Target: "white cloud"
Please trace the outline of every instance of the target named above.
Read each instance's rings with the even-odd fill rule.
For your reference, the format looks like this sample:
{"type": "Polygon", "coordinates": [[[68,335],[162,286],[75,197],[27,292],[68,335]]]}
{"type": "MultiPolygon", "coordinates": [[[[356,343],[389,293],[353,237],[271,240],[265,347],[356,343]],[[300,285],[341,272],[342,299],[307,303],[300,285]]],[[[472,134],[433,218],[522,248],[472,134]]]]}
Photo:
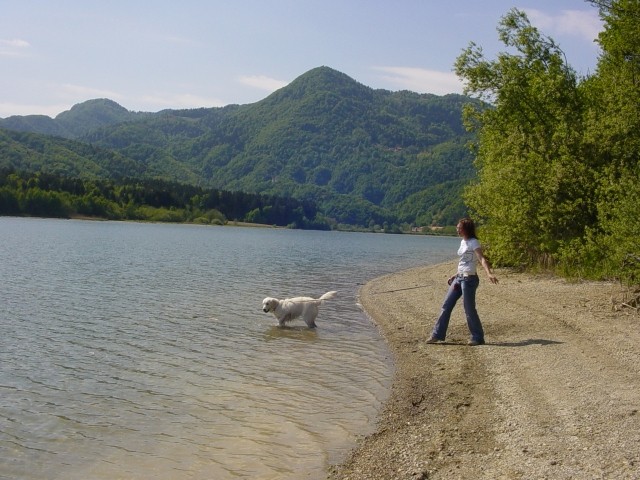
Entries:
{"type": "Polygon", "coordinates": [[[8,56],[17,57],[26,55],[26,50],[30,48],[30,44],[26,41],[21,39],[0,39],[0,56],[8,56]]]}
{"type": "Polygon", "coordinates": [[[532,24],[544,32],[549,31],[551,35],[558,34],[568,36],[577,36],[589,41],[595,40],[603,27],[602,22],[594,9],[590,10],[564,10],[556,15],[551,15],[535,9],[525,9],[525,12],[529,18],[532,24]]]}
{"type": "Polygon", "coordinates": [[[46,115],[53,118],[62,112],[70,109],[74,105],[89,100],[99,98],[107,98],[119,102],[123,101],[124,96],[114,91],[72,84],[39,84],[31,88],[34,90],[56,99],[57,104],[13,103],[0,103],[0,118],[4,118],[15,115],[46,115]]]}
{"type": "Polygon", "coordinates": [[[20,104],[14,103],[0,103],[0,118],[5,118],[16,115],[24,116],[29,115],[46,115],[54,119],[60,113],[68,110],[74,105],[89,100],[99,98],[107,98],[115,101],[128,110],[137,111],[155,112],[166,109],[181,109],[219,107],[226,105],[222,100],[207,98],[191,94],[158,94],[135,97],[124,96],[111,91],[95,89],[65,84],[62,88],[63,94],[59,96],[69,99],[67,103],[51,105],[20,104]]]}
{"type": "Polygon", "coordinates": [[[10,40],[0,40],[0,44],[6,46],[17,48],[26,48],[30,47],[30,45],[27,41],[19,39],[14,39],[10,40]]]}
{"type": "Polygon", "coordinates": [[[0,103],[0,118],[5,118],[16,115],[24,116],[29,115],[45,115],[53,118],[61,112],[69,109],[72,105],[65,104],[51,105],[16,104],[14,103],[0,103]]]}
{"type": "Polygon", "coordinates": [[[71,84],[62,84],[61,93],[66,97],[78,98],[82,101],[98,98],[107,98],[116,101],[124,97],[120,94],[113,91],[102,89],[71,84]]]}
{"type": "Polygon", "coordinates": [[[277,90],[287,85],[289,83],[287,82],[275,79],[262,75],[254,75],[252,76],[243,76],[239,77],[239,81],[243,84],[251,87],[260,89],[268,92],[272,92],[277,90]]]}
{"type": "Polygon", "coordinates": [[[125,95],[114,91],[77,85],[66,84],[62,86],[62,90],[66,98],[73,98],[75,103],[97,98],[107,98],[117,102],[127,109],[153,112],[165,109],[184,109],[208,107],[217,107],[227,105],[221,99],[209,98],[188,93],[178,93],[154,92],[138,96],[134,94],[129,94],[125,95]]]}
{"type": "MultiPolygon", "coordinates": [[[[159,94],[146,95],[138,99],[130,99],[137,105],[134,109],[153,112],[165,109],[180,109],[203,108],[220,107],[226,105],[222,100],[209,98],[187,93],[179,94],[167,94],[157,93],[159,94]]],[[[132,108],[124,104],[125,108],[132,109],[132,108]]]]}
{"type": "Polygon", "coordinates": [[[373,67],[373,69],[385,73],[381,77],[384,82],[394,85],[400,89],[404,89],[420,93],[428,93],[440,95],[451,93],[461,93],[463,89],[463,84],[454,73],[409,67],[397,67],[387,66],[385,67],[373,67]]]}

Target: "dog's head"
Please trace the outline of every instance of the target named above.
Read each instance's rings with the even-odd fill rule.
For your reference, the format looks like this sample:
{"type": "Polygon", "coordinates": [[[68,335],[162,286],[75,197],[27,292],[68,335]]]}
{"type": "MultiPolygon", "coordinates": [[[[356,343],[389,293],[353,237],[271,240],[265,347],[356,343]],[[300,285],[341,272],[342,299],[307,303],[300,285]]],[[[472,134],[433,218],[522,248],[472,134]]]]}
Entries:
{"type": "Polygon", "coordinates": [[[262,305],[262,310],[266,313],[274,311],[277,307],[278,303],[278,300],[274,298],[268,297],[263,300],[262,305]]]}

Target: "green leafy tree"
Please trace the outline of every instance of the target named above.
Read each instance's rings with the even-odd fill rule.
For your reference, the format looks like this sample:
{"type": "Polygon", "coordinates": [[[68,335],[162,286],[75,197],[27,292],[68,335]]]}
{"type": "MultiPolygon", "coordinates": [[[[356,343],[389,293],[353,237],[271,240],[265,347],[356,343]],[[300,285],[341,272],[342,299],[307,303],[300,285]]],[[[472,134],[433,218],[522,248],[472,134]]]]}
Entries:
{"type": "Polygon", "coordinates": [[[46,217],[68,217],[74,215],[81,215],[112,219],[146,220],[168,222],[188,222],[218,224],[225,224],[229,216],[236,220],[248,219],[262,223],[299,228],[328,229],[330,224],[318,212],[317,206],[311,201],[301,201],[291,198],[204,189],[200,187],[156,180],[137,180],[124,183],[105,181],[72,179],[51,174],[19,172],[0,169],[0,215],[34,215],[46,217]]]}
{"type": "Polygon", "coordinates": [[[640,281],[640,247],[637,240],[640,236],[640,222],[637,217],[640,206],[640,3],[636,0],[603,0],[590,2],[598,7],[605,26],[598,39],[602,50],[596,74],[586,85],[590,106],[585,141],[600,160],[600,169],[598,199],[598,228],[594,229],[584,252],[599,260],[605,274],[636,282],[640,281]]]}
{"type": "Polygon", "coordinates": [[[0,187],[0,215],[17,215],[21,213],[20,204],[19,200],[15,191],[8,187],[0,187]]]}
{"type": "Polygon", "coordinates": [[[582,150],[582,112],[584,107],[575,72],[567,64],[562,50],[552,39],[544,36],[530,23],[525,13],[514,9],[503,17],[498,29],[500,40],[514,53],[500,53],[494,61],[485,59],[482,49],[473,43],[457,58],[456,73],[465,81],[465,93],[491,103],[490,107],[468,105],[465,109],[465,125],[478,134],[476,165],[479,179],[465,190],[465,199],[472,212],[484,224],[483,235],[490,247],[492,259],[502,264],[519,265],[549,264],[556,261],[558,252],[575,238],[583,236],[586,227],[594,222],[593,188],[594,180],[590,160],[582,150]]]}
{"type": "Polygon", "coordinates": [[[65,196],[57,192],[45,191],[37,187],[27,189],[24,197],[22,209],[26,214],[44,217],[67,217],[70,209],[65,196]]]}

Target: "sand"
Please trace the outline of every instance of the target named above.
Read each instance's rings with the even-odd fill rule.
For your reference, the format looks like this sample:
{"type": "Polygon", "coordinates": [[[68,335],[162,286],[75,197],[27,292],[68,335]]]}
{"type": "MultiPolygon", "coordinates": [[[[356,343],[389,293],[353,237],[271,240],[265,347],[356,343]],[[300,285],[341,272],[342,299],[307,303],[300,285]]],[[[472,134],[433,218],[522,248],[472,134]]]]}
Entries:
{"type": "Polygon", "coordinates": [[[359,299],[393,351],[396,370],[390,398],[379,415],[375,432],[363,438],[344,462],[330,468],[329,479],[640,479],[640,316],[633,310],[613,311],[612,300],[621,288],[613,282],[570,282],[551,276],[540,276],[496,270],[500,283],[492,286],[482,273],[476,300],[485,331],[487,345],[467,347],[468,333],[461,303],[454,310],[445,344],[425,344],[447,289],[446,280],[455,270],[455,262],[438,265],[421,267],[376,279],[363,286],[359,299]]]}

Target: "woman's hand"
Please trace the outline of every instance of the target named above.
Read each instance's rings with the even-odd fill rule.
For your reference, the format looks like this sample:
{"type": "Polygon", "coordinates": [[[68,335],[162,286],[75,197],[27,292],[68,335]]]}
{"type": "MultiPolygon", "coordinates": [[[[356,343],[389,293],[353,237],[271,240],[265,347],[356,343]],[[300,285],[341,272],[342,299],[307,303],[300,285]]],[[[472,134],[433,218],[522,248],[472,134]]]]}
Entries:
{"type": "Polygon", "coordinates": [[[481,264],[486,272],[489,279],[490,283],[494,284],[498,284],[498,280],[491,270],[489,263],[484,256],[481,247],[474,250],[481,264]]]}

